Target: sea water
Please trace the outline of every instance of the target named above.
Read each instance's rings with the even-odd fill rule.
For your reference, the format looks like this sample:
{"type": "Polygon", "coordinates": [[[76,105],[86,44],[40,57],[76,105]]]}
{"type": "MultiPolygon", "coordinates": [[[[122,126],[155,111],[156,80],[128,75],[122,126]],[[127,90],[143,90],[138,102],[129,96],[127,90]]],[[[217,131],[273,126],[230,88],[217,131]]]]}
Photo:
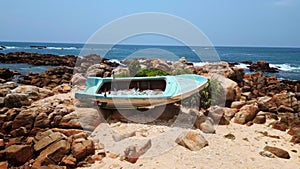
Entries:
{"type": "MultiPolygon", "coordinates": [[[[48,43],[26,42],[0,42],[0,53],[19,52],[31,52],[45,54],[53,54],[62,56],[67,55],[72,55],[79,56],[83,50],[90,54],[95,53],[112,60],[121,60],[130,58],[133,54],[135,57],[146,58],[150,56],[153,58],[158,58],[170,60],[175,59],[172,61],[184,56],[189,61],[199,66],[204,65],[206,60],[204,60],[196,54],[194,50],[186,46],[166,46],[144,45],[113,45],[115,46],[107,45],[88,45],[76,43],[48,43]],[[43,46],[42,49],[33,48],[29,46],[43,46]],[[169,57],[171,53],[174,57],[169,57]]],[[[279,73],[271,73],[267,75],[275,75],[281,79],[300,80],[300,48],[263,47],[224,47],[218,46],[214,48],[218,55],[220,61],[233,62],[237,62],[239,63],[238,67],[243,68],[248,71],[247,65],[239,62],[248,61],[257,62],[255,61],[264,60],[270,63],[270,66],[277,67],[280,69],[279,73]]],[[[49,67],[38,66],[40,67],[24,64],[0,64],[0,67],[8,67],[21,73],[34,72],[40,72],[44,71],[49,67]]],[[[209,56],[211,48],[209,47],[201,47],[202,54],[207,50],[206,55],[209,56]]]]}

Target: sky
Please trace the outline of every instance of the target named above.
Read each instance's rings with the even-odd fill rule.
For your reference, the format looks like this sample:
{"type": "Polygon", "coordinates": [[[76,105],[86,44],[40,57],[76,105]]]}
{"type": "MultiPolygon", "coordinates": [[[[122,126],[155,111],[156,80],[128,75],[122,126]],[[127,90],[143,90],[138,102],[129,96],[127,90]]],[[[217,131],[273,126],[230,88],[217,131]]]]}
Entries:
{"type": "MultiPolygon", "coordinates": [[[[130,14],[145,12],[161,12],[177,16],[184,19],[193,24],[204,33],[215,46],[268,46],[291,47],[300,47],[300,0],[150,0],[111,0],[107,1],[101,0],[91,0],[87,1],[79,0],[17,0],[12,0],[6,1],[2,0],[0,8],[0,41],[55,42],[61,42],[84,43],[98,30],[112,21],[130,14]]],[[[136,44],[154,44],[158,43],[166,45],[176,43],[169,39],[153,36],[137,37],[129,39],[125,42],[136,44]]]]}

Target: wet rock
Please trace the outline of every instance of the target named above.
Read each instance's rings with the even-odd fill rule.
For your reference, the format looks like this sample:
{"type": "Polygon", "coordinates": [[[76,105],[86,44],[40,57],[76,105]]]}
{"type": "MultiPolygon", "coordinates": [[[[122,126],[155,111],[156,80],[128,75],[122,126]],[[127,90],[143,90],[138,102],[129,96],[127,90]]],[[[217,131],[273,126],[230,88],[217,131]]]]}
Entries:
{"type": "Polygon", "coordinates": [[[242,107],[239,112],[236,113],[234,118],[234,122],[240,124],[244,124],[254,119],[259,110],[257,105],[246,105],[242,107]]]}
{"type": "Polygon", "coordinates": [[[280,158],[289,159],[290,159],[290,156],[288,152],[287,151],[280,148],[268,146],[265,146],[264,149],[265,151],[269,151],[270,152],[276,156],[280,158]]]}
{"type": "Polygon", "coordinates": [[[6,68],[0,68],[0,78],[6,80],[11,79],[14,75],[14,73],[8,69],[6,68]]]}
{"type": "Polygon", "coordinates": [[[208,146],[208,142],[207,141],[199,132],[191,130],[187,130],[189,131],[184,132],[176,139],[176,143],[177,143],[182,146],[192,151],[197,151],[203,148],[203,147],[208,146]]]}
{"type": "Polygon", "coordinates": [[[33,150],[31,146],[29,145],[12,145],[10,146],[4,150],[5,154],[5,157],[8,162],[13,165],[18,165],[23,164],[32,158],[33,154],[33,150]]]}
{"type": "Polygon", "coordinates": [[[12,52],[5,55],[0,55],[1,64],[2,63],[25,63],[33,65],[47,65],[58,66],[62,65],[74,67],[75,66],[76,58],[77,57],[69,55],[65,56],[61,56],[49,54],[30,53],[22,52],[12,52]]]}
{"type": "Polygon", "coordinates": [[[269,66],[269,63],[268,63],[264,61],[259,61],[255,64],[250,64],[252,65],[248,66],[251,72],[252,71],[259,71],[266,72],[270,72],[274,73],[279,72],[278,68],[272,67],[269,66]]]}

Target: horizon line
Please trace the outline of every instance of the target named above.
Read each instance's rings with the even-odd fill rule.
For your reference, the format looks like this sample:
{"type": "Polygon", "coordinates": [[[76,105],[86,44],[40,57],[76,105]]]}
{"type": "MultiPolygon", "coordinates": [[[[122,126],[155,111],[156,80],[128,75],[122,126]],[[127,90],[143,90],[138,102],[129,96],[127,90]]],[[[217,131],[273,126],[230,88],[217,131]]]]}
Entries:
{"type": "MultiPolygon", "coordinates": [[[[300,48],[300,46],[274,46],[268,45],[264,46],[260,45],[213,45],[213,47],[240,47],[257,48],[300,48]]],[[[79,44],[84,45],[87,43],[81,42],[65,42],[59,41],[61,42],[45,41],[17,41],[7,40],[1,41],[0,39],[0,42],[6,42],[13,43],[11,42],[22,43],[47,43],[68,44],[79,44]]],[[[129,45],[136,46],[176,46],[183,46],[185,45],[175,44],[141,44],[127,43],[129,44],[124,43],[116,44],[117,45],[126,45],[131,46],[129,45]]],[[[97,44],[99,45],[112,45],[114,44],[97,44]]],[[[92,44],[96,44],[98,43],[89,43],[92,44]]],[[[205,47],[210,47],[208,46],[202,46],[205,47]]],[[[193,47],[195,47],[194,45],[193,47]]]]}

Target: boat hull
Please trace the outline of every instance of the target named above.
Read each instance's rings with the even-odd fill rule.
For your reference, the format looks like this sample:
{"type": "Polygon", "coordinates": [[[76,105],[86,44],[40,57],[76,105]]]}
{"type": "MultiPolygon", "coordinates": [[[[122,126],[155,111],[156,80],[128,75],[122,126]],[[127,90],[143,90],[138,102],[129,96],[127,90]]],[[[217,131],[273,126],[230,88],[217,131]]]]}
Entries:
{"type": "MultiPolygon", "coordinates": [[[[180,75],[180,76],[152,77],[150,78],[165,78],[167,83],[166,89],[162,95],[140,96],[127,95],[117,96],[106,95],[101,94],[97,94],[97,92],[103,82],[104,81],[98,82],[87,82],[87,88],[85,91],[84,92],[76,93],[75,96],[78,99],[86,101],[88,100],[93,102],[97,102],[100,107],[105,108],[115,108],[119,109],[134,108],[152,108],[152,107],[164,105],[177,102],[187,98],[203,89],[207,86],[207,79],[201,76],[197,75],[180,75]],[[92,90],[88,89],[88,88],[92,88],[92,90]]],[[[143,80],[148,78],[138,78],[143,80]]],[[[110,79],[113,80],[118,80],[116,79],[110,79]]]]}

